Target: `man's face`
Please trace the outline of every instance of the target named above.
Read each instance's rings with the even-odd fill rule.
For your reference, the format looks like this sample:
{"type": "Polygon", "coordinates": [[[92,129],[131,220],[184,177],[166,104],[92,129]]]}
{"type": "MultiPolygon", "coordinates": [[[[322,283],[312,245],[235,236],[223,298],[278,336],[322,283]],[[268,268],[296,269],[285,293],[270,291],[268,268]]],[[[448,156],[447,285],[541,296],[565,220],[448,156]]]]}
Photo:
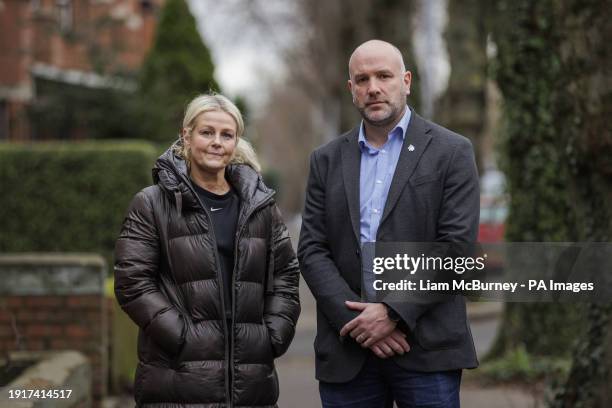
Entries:
{"type": "Polygon", "coordinates": [[[385,127],[398,120],[403,111],[410,88],[411,75],[409,71],[403,72],[401,60],[401,56],[390,47],[372,47],[356,52],[351,59],[349,66],[350,78],[348,82],[349,88],[352,94],[354,104],[365,121],[374,126],[385,127]]]}

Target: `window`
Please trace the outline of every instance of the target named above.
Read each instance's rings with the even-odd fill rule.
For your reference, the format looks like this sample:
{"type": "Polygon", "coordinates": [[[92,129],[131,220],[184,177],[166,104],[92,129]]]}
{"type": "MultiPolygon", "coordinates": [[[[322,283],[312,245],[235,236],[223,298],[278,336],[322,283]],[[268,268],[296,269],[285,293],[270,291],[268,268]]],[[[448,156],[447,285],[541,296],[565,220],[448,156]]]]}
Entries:
{"type": "Polygon", "coordinates": [[[144,12],[152,12],[154,8],[153,2],[150,0],[141,0],[140,3],[141,11],[144,12]]]}
{"type": "Polygon", "coordinates": [[[0,141],[4,141],[8,139],[9,128],[7,103],[3,100],[0,100],[0,141]]]}
{"type": "Polygon", "coordinates": [[[73,27],[73,5],[71,0],[56,0],[56,4],[58,16],[59,24],[61,32],[65,33],[71,31],[73,27]]]}

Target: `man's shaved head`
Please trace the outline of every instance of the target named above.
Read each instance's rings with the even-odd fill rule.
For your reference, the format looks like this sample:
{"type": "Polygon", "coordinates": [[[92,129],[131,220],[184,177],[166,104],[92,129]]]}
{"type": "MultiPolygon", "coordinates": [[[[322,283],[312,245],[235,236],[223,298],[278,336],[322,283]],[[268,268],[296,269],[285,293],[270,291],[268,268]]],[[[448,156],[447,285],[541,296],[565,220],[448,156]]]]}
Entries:
{"type": "Polygon", "coordinates": [[[406,70],[401,51],[395,46],[388,42],[376,39],[373,39],[365,42],[358,46],[353,52],[350,57],[348,65],[349,69],[349,77],[351,77],[355,63],[363,58],[376,58],[383,55],[392,56],[392,58],[399,66],[402,73],[406,71],[406,70]]]}
{"type": "Polygon", "coordinates": [[[370,40],[357,47],[352,54],[349,61],[349,74],[348,87],[352,95],[353,103],[360,113],[367,127],[382,129],[395,125],[402,116],[406,106],[406,97],[410,93],[411,73],[406,71],[401,52],[393,45],[387,42],[379,40],[370,40]]]}

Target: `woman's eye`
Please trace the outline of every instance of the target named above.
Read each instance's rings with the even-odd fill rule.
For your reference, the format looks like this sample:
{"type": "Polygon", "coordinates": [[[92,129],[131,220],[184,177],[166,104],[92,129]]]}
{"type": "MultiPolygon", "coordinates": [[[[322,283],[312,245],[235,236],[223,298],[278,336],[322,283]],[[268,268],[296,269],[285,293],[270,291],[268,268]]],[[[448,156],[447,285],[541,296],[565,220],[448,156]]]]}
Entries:
{"type": "Polygon", "coordinates": [[[222,135],[224,139],[229,140],[233,139],[233,135],[234,134],[224,133],[222,135]]]}

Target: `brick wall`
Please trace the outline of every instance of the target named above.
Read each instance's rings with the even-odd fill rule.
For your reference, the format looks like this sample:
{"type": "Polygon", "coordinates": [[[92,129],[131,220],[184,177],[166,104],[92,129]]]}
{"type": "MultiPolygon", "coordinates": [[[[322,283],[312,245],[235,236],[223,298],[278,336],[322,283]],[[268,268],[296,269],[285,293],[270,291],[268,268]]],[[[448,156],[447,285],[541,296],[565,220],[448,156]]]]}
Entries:
{"type": "Polygon", "coordinates": [[[106,274],[106,266],[102,257],[89,255],[65,255],[61,254],[47,255],[24,254],[22,255],[0,255],[0,352],[19,351],[77,350],[86,355],[92,366],[92,389],[94,401],[98,401],[107,393],[108,361],[107,355],[108,345],[108,316],[103,281],[106,274]]]}
{"type": "Polygon", "coordinates": [[[70,3],[71,24],[68,29],[62,30],[58,2],[52,0],[40,1],[36,8],[31,1],[0,1],[0,86],[13,86],[25,81],[29,81],[29,70],[33,63],[42,63],[51,65],[61,69],[73,69],[85,71],[91,71],[94,64],[91,57],[98,58],[112,54],[111,66],[105,68],[112,70],[120,67],[134,70],[140,66],[153,41],[158,11],[165,0],[151,0],[151,8],[143,8],[141,0],[114,0],[95,2],[87,0],[75,0],[70,3]]]}
{"type": "Polygon", "coordinates": [[[74,0],[69,3],[68,13],[71,23],[62,29],[62,8],[56,0],[41,0],[37,2],[21,0],[0,1],[0,100],[6,103],[8,111],[8,125],[0,129],[0,138],[6,138],[12,141],[27,140],[31,139],[31,130],[25,108],[36,96],[32,68],[40,64],[62,70],[75,70],[81,72],[91,72],[103,66],[106,74],[138,70],[153,42],[158,12],[166,0],[108,0],[104,1],[74,0]]]}

